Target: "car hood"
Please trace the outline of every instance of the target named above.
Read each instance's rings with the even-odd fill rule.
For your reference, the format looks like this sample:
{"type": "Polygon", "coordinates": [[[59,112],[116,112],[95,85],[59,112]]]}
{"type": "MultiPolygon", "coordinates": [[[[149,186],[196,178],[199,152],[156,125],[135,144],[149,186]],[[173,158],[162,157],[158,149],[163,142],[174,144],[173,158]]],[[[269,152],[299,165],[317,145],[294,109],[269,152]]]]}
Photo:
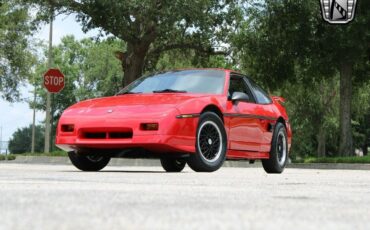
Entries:
{"type": "Polygon", "coordinates": [[[124,116],[134,116],[138,114],[161,114],[161,113],[165,114],[167,110],[172,110],[183,103],[194,98],[200,97],[204,97],[204,95],[194,94],[165,93],[161,94],[131,94],[108,97],[93,99],[88,100],[80,102],[68,108],[62,115],[101,115],[109,113],[120,114],[124,116]]]}
{"type": "Polygon", "coordinates": [[[77,108],[86,107],[90,108],[109,107],[120,106],[141,105],[147,105],[145,106],[154,105],[166,105],[174,107],[179,104],[187,100],[195,98],[205,96],[203,95],[190,94],[168,93],[161,94],[133,94],[121,95],[109,97],[100,98],[83,101],[72,106],[69,108],[77,108]]]}

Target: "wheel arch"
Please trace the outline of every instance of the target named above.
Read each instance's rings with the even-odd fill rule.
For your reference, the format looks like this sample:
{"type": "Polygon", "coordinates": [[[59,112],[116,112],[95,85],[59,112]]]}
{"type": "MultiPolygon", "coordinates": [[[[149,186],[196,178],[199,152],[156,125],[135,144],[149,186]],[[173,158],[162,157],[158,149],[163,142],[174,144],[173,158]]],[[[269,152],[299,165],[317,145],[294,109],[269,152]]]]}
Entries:
{"type": "Polygon", "coordinates": [[[278,120],[277,118],[276,123],[282,123],[283,124],[285,128],[287,128],[285,119],[284,118],[280,116],[279,118],[278,116],[278,120]]]}
{"type": "Polygon", "coordinates": [[[213,112],[217,114],[219,116],[223,123],[224,123],[224,120],[223,115],[221,111],[217,106],[213,104],[208,104],[210,105],[205,106],[201,112],[201,114],[205,112],[213,112]]]}
{"type": "Polygon", "coordinates": [[[292,132],[289,124],[287,124],[287,122],[284,118],[280,116],[277,120],[275,125],[275,127],[277,123],[282,123],[284,126],[287,134],[288,146],[288,154],[289,156],[291,143],[292,137],[292,132]]]}

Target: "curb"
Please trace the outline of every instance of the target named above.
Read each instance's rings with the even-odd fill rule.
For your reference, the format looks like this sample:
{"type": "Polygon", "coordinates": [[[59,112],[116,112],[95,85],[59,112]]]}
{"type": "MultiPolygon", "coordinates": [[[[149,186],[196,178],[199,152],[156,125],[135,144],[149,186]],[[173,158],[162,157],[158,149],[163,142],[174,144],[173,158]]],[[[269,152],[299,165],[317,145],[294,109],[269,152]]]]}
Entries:
{"type": "Polygon", "coordinates": [[[310,169],[319,169],[338,170],[370,170],[370,164],[354,163],[292,163],[287,166],[287,168],[291,168],[310,169]]]}
{"type": "MultiPolygon", "coordinates": [[[[287,165],[287,168],[308,169],[316,169],[339,170],[370,170],[370,164],[342,163],[291,163],[287,165]]],[[[7,161],[0,161],[0,163],[29,164],[41,164],[64,165],[72,165],[68,157],[58,157],[36,156],[17,156],[15,160],[7,161]]],[[[112,158],[109,164],[111,166],[161,166],[159,159],[141,159],[119,158],[112,158]]],[[[254,168],[258,168],[262,167],[261,161],[257,161],[253,164],[249,164],[249,161],[225,161],[223,167],[231,167],[254,168]]]]}

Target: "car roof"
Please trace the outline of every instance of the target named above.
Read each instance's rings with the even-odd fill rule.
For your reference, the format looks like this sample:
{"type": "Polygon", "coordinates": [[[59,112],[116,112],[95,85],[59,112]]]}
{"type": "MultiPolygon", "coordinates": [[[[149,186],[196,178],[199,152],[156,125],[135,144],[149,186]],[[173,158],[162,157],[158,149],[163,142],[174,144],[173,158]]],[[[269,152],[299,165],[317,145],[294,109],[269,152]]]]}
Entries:
{"type": "Polygon", "coordinates": [[[168,72],[175,71],[192,70],[218,70],[227,72],[234,73],[238,74],[243,75],[243,74],[237,71],[229,69],[223,68],[179,68],[175,69],[170,69],[159,71],[160,72],[168,72]]]}

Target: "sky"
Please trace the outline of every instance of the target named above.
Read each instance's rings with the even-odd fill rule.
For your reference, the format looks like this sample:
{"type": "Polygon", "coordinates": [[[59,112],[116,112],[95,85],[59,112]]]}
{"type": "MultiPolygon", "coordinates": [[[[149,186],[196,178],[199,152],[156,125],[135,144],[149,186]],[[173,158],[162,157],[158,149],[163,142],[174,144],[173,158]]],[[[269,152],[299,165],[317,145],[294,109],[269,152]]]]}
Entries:
{"type": "MultiPolygon", "coordinates": [[[[20,103],[14,103],[12,104],[3,100],[0,97],[0,141],[9,141],[13,133],[19,128],[25,127],[32,124],[32,119],[33,111],[26,102],[20,103]]],[[[75,14],[69,15],[60,15],[56,17],[53,26],[53,45],[56,45],[60,43],[62,37],[69,35],[74,35],[76,39],[80,39],[88,37],[92,37],[98,34],[98,30],[90,31],[86,34],[82,31],[81,26],[75,20],[75,14]]],[[[48,43],[49,33],[49,24],[44,24],[35,36],[35,38],[43,40],[48,43]]],[[[21,90],[22,94],[21,98],[32,98],[32,87],[26,86],[21,90]]],[[[45,113],[40,111],[36,112],[36,124],[41,123],[45,118],[45,113]]]]}

